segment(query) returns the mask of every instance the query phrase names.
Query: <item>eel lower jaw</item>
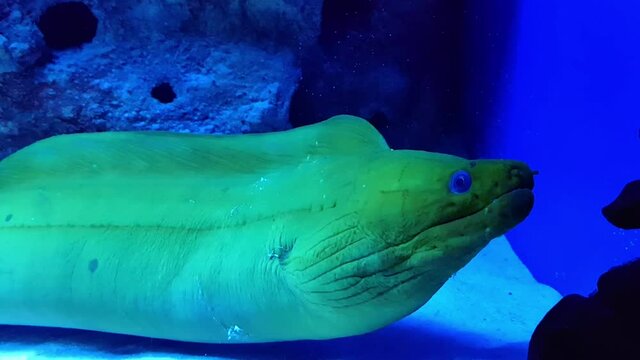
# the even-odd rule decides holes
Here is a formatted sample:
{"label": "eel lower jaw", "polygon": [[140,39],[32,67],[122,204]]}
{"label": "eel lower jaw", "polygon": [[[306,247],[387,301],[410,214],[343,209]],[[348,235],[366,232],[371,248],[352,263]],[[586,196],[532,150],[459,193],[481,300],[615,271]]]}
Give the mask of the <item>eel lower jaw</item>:
{"label": "eel lower jaw", "polygon": [[533,205],[533,192],[531,188],[517,188],[509,191],[491,200],[487,205],[472,213],[464,215],[428,228],[420,233],[426,233],[430,231],[447,227],[456,227],[472,221],[480,223],[489,223],[496,222],[488,219],[487,216],[498,213],[500,217],[506,220],[511,219],[514,223],[511,227],[515,226],[526,218],[532,209]]}
{"label": "eel lower jaw", "polygon": [[482,230],[487,241],[502,235],[513,228],[525,219],[529,214],[533,208],[534,198],[532,190],[528,188],[517,188],[495,198],[486,206],[480,210],[453,223],[467,230],[469,234]]}
{"label": "eel lower jaw", "polygon": [[508,192],[493,200],[483,211],[487,213],[494,211],[496,212],[495,217],[502,223],[503,233],[495,236],[500,235],[514,227],[525,219],[530,213],[533,207],[534,201],[533,191],[528,188],[521,188]]}
{"label": "eel lower jaw", "polygon": [[427,229],[414,238],[414,248],[417,253],[457,249],[453,250],[461,255],[467,253],[475,253],[485,246],[489,241],[506,233],[525,219],[533,208],[534,198],[532,190],[528,188],[517,188],[495,198],[484,207],[473,213],[467,215]]}

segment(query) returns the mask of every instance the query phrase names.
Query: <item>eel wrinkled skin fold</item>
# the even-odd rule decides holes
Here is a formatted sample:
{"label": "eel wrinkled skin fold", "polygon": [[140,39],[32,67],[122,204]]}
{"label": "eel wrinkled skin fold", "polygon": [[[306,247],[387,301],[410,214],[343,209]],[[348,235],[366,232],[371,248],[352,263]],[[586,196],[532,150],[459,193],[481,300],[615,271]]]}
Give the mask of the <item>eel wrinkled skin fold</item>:
{"label": "eel wrinkled skin fold", "polygon": [[520,223],[533,207],[533,173],[524,163],[505,160],[471,160],[430,152],[390,149],[382,137],[366,120],[343,114],[313,125],[275,133],[221,136],[151,132],[110,132],[54,136],[27,147],[0,162],[0,324],[64,327],[195,342],[262,342],[345,337],[373,331],[407,316],[426,303],[433,294],[491,240]]}

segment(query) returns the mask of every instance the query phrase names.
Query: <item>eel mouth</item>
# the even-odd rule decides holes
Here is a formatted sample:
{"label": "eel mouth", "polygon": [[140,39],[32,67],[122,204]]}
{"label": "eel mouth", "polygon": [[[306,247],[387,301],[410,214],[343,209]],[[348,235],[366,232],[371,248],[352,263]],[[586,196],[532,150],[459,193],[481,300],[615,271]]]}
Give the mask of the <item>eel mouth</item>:
{"label": "eel mouth", "polygon": [[534,176],[537,172],[532,171],[527,167],[522,168],[513,168],[510,175],[518,179],[515,186],[496,197],[485,206],[480,212],[490,216],[493,211],[497,217],[496,221],[501,222],[502,233],[494,235],[498,236],[509,230],[525,219],[530,213],[533,207],[534,201],[533,189],[534,187]]}
{"label": "eel mouth", "polygon": [[417,254],[430,251],[445,244],[430,244],[429,238],[446,239],[446,248],[474,248],[479,250],[491,240],[502,235],[513,228],[525,219],[532,210],[534,201],[533,191],[529,188],[518,188],[507,192],[493,199],[485,206],[476,211],[427,228],[413,237],[414,248]]}
{"label": "eel mouth", "polygon": [[[416,237],[440,229],[452,226],[458,226],[465,223],[474,222],[480,224],[486,224],[488,229],[493,225],[501,225],[500,228],[505,228],[504,233],[515,226],[526,218],[532,210],[534,201],[533,192],[531,188],[517,188],[500,195],[492,200],[488,204],[474,212],[465,214],[459,216],[439,223],[431,226],[421,231]],[[501,233],[494,236],[503,235]]]}
{"label": "eel mouth", "polygon": [[493,200],[490,204],[485,207],[481,212],[488,216],[494,210],[499,221],[502,221],[503,233],[509,230],[525,219],[530,213],[533,207],[534,201],[533,192],[531,188],[518,188],[502,195]]}
{"label": "eel mouth", "polygon": [[[436,277],[440,276],[440,281],[432,278],[428,283],[435,281],[434,292],[448,279],[451,274],[461,268],[472,258],[488,243],[493,239],[504,234],[524,220],[529,214],[533,207],[534,199],[532,188],[527,186],[513,189],[495,198],[479,210],[439,225],[430,227],[419,233],[408,245],[412,250],[409,259],[381,271],[384,276],[390,278],[395,278],[398,283],[392,287],[397,288],[410,288],[414,283],[423,281],[424,276]],[[446,260],[445,273],[441,274],[433,274],[433,264]],[[406,278],[404,274],[412,274]]]}

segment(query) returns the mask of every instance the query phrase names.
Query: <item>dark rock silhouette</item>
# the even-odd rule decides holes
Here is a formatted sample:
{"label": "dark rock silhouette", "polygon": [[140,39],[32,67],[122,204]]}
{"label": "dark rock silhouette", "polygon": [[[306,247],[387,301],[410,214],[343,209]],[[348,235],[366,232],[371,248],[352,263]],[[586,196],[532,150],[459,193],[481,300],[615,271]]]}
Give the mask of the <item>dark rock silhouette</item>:
{"label": "dark rock silhouette", "polygon": [[612,224],[617,227],[624,229],[640,229],[640,180],[635,180],[625,185],[622,191],[614,201],[602,209],[603,216]]}
{"label": "dark rock silhouette", "polygon": [[598,290],[587,297],[574,294],[566,296],[547,313],[534,332],[529,347],[529,360],[581,359],[640,359],[640,348],[636,345],[640,335],[640,281],[640,258],[629,263],[612,269],[602,275],[598,282]]}

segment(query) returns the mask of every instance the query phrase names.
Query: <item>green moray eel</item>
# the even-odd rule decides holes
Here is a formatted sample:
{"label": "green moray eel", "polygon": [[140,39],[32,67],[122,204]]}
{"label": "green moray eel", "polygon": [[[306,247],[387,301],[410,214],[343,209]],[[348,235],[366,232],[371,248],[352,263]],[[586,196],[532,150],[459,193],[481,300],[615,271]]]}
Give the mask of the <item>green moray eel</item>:
{"label": "green moray eel", "polygon": [[522,222],[533,206],[533,174],[525,163],[502,160],[470,160],[436,153],[390,149],[380,134],[364,119],[343,115],[313,125],[275,133],[222,136],[149,132],[114,132],[55,136],[30,145],[0,162],[0,324],[44,326],[85,329],[185,341],[217,343],[327,339],[361,334],[386,326],[414,312],[492,239]]}

